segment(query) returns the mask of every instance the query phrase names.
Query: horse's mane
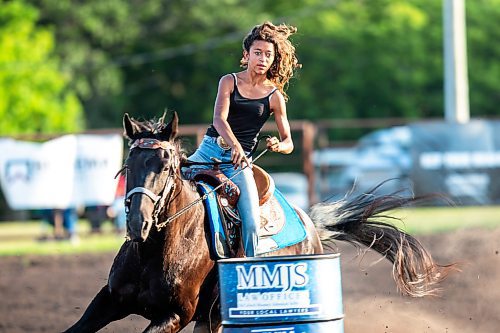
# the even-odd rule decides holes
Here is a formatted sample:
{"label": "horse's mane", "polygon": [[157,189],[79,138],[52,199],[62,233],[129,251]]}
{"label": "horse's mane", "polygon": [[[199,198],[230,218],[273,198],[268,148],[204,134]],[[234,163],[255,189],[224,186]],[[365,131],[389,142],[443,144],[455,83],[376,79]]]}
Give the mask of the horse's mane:
{"label": "horse's mane", "polygon": [[[132,122],[140,128],[140,132],[135,133],[133,138],[129,138],[129,145],[131,145],[133,141],[143,138],[148,138],[160,140],[165,140],[160,133],[168,126],[164,122],[162,118],[159,119],[153,118],[149,120],[144,120],[140,121],[136,119],[131,119]],[[182,144],[182,140],[178,138],[175,138],[172,143],[174,144],[177,153],[181,159],[186,158],[186,154]],[[127,137],[126,132],[125,135]]]}
{"label": "horse's mane", "polygon": [[139,127],[140,131],[134,134],[134,138],[129,138],[130,141],[133,141],[137,139],[144,138],[151,138],[160,139],[159,135],[163,129],[164,130],[167,125],[160,119],[152,118],[154,119],[140,121],[132,118],[131,121],[132,122]]}

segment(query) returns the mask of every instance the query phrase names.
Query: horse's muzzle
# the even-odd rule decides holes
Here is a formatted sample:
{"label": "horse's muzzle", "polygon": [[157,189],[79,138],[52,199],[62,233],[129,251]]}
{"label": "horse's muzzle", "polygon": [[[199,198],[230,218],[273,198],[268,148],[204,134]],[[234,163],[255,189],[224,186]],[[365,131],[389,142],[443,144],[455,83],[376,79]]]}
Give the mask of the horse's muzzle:
{"label": "horse's muzzle", "polygon": [[152,226],[152,221],[141,221],[143,222],[135,221],[133,222],[129,220],[127,222],[127,233],[130,239],[135,242],[142,242],[146,241],[149,236],[150,231]]}
{"label": "horse's muzzle", "polygon": [[151,221],[144,221],[142,225],[141,231],[141,235],[142,241],[146,241],[146,240],[148,237],[151,229],[152,223]]}

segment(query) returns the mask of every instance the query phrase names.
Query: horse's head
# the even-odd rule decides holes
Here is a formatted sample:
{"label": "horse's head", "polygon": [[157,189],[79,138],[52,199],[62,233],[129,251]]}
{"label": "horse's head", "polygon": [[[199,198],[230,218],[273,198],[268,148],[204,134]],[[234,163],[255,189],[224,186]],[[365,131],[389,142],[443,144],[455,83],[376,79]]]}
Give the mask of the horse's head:
{"label": "horse's head", "polygon": [[165,113],[158,122],[150,121],[140,122],[131,118],[125,113],[123,120],[125,134],[130,140],[130,148],[125,166],[127,183],[126,188],[127,193],[125,202],[127,214],[127,233],[129,238],[135,241],[144,242],[147,238],[152,226],[167,203],[174,189],[176,178],[179,174],[179,167],[180,161],[178,147],[174,142],[178,129],[178,118],[175,112],[172,119],[168,124],[164,123]]}

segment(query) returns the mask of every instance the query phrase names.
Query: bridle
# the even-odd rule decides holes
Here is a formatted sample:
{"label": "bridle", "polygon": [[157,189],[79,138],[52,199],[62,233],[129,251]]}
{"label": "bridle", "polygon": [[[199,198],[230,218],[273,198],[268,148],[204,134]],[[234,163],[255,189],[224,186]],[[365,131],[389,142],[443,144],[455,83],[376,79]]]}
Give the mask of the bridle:
{"label": "bridle", "polygon": [[147,188],[139,186],[135,187],[126,193],[125,200],[125,210],[128,215],[130,209],[131,201],[131,197],[136,194],[145,195],[151,199],[154,205],[153,216],[153,221],[158,228],[158,218],[160,213],[161,207],[163,207],[170,197],[170,194],[174,192],[175,188],[175,180],[176,170],[179,164],[179,161],[174,144],[169,141],[163,141],[151,138],[142,138],[134,141],[130,147],[130,151],[135,148],[148,149],[161,149],[170,153],[169,158],[174,159],[169,165],[167,169],[161,172],[168,172],[167,179],[160,193],[156,194]]}
{"label": "bridle", "polygon": [[[126,193],[125,202],[125,210],[128,215],[131,200],[131,196],[135,194],[143,194],[149,197],[154,202],[153,221],[158,231],[167,225],[172,221],[187,212],[190,208],[206,199],[212,193],[216,191],[226,183],[233,178],[248,166],[244,167],[230,178],[209,191],[202,196],[181,209],[161,223],[158,222],[161,207],[164,207],[165,203],[169,200],[169,194],[173,193],[175,189],[175,179],[176,170],[181,163],[177,155],[175,146],[169,141],[165,141],[149,138],[150,139],[142,138],[133,142],[130,148],[130,151],[136,147],[144,149],[160,149],[175,152],[169,156],[176,159],[168,167],[169,174],[162,191],[157,195],[150,190],[144,187],[136,187]],[[231,163],[233,162],[222,162],[218,161],[212,162],[190,162],[183,161],[182,166],[199,165],[218,165]],[[269,150],[265,149],[258,156],[253,159],[253,164]],[[255,152],[257,145],[249,155],[250,156]],[[260,140],[269,136],[266,136],[259,139]],[[128,167],[126,165],[124,169]]]}

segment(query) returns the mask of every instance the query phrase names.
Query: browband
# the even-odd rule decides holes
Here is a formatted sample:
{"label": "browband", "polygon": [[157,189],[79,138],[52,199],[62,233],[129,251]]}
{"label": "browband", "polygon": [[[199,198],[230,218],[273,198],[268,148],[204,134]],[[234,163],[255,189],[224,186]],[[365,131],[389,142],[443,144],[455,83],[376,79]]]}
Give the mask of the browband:
{"label": "browband", "polygon": [[131,144],[130,150],[137,147],[145,149],[156,149],[173,150],[175,149],[173,145],[168,141],[163,141],[151,138],[140,138],[142,139],[135,140],[132,145]]}

